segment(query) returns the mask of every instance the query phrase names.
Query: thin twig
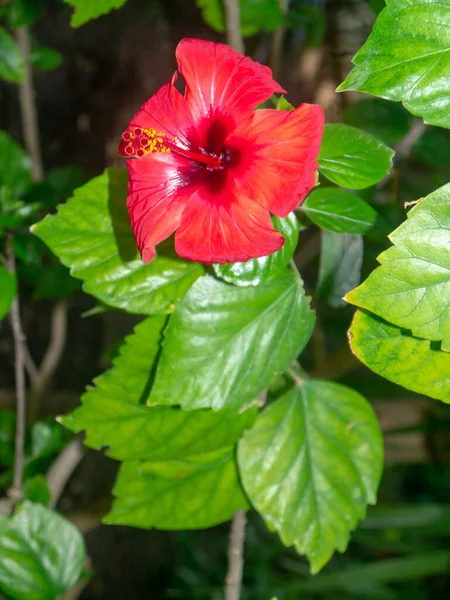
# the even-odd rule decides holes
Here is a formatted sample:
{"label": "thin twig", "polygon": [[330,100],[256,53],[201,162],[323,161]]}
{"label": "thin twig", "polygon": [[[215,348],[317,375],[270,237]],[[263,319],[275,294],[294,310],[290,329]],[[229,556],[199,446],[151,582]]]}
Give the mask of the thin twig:
{"label": "thin twig", "polygon": [[228,43],[233,49],[242,54],[246,53],[240,27],[240,13],[238,0],[224,0],[226,23],[227,39]]}
{"label": "thin twig", "polygon": [[33,421],[39,417],[39,409],[41,401],[50,386],[51,381],[61,359],[65,347],[67,334],[67,323],[68,309],[66,300],[62,300],[55,303],[52,314],[51,319],[50,339],[43,360],[33,374],[30,364],[28,370],[31,382],[30,403],[30,420]]}
{"label": "thin twig", "polygon": [[289,5],[289,0],[279,0],[280,9],[283,15],[283,20],[279,26],[275,30],[272,37],[271,54],[270,63],[274,79],[275,79],[279,76],[283,49],[283,45],[286,29],[285,17],[288,11]]}
{"label": "thin twig", "polygon": [[64,449],[58,456],[53,463],[48,472],[46,478],[51,494],[50,508],[54,508],[62,493],[68,480],[69,480],[73,472],[80,462],[83,457],[82,445],[79,438],[74,438]]}
{"label": "thin twig", "polygon": [[35,96],[30,59],[31,44],[29,32],[27,27],[21,27],[16,32],[16,39],[21,51],[25,64],[25,76],[19,87],[19,94],[21,111],[22,129],[25,145],[31,159],[31,172],[33,180],[38,181],[42,181],[43,177],[43,170],[37,114],[34,95]]}
{"label": "thin twig", "polygon": [[244,549],[246,520],[246,514],[244,510],[238,510],[235,514],[232,521],[230,535],[228,551],[228,570],[226,578],[225,595],[225,600],[239,600],[242,582],[242,578],[244,562]]}
{"label": "thin twig", "polygon": [[427,129],[427,125],[420,119],[416,119],[408,133],[401,139],[395,147],[395,151],[394,164],[404,160],[409,157],[415,144]]}
{"label": "thin twig", "polygon": [[[24,467],[24,454],[26,411],[26,396],[25,377],[24,354],[24,336],[20,316],[20,308],[19,297],[17,293],[11,307],[10,316],[14,341],[15,355],[15,375],[16,397],[16,424],[15,447],[15,456],[13,480],[13,484],[10,493],[13,503],[20,500],[22,496],[23,475]],[[6,252],[8,269],[11,273],[16,274],[16,267],[14,250],[13,245],[13,234],[8,234],[6,242]]]}

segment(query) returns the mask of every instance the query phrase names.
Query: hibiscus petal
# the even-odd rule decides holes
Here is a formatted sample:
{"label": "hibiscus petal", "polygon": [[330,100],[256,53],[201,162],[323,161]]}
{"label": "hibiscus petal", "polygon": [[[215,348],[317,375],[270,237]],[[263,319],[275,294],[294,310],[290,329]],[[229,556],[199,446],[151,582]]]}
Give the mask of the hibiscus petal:
{"label": "hibiscus petal", "polygon": [[[188,133],[193,123],[193,118],[188,105],[185,99],[174,86],[176,80],[177,74],[175,73],[170,82],[162,86],[150,99],[145,102],[132,118],[126,131],[133,131],[137,128],[141,128],[149,130],[153,129],[164,134],[168,141],[172,142],[174,138],[178,138],[178,143],[189,147],[188,137]],[[122,142],[119,149],[119,153],[123,156],[128,156],[124,150],[124,145]]]}
{"label": "hibiscus petal", "polygon": [[128,161],[129,178],[127,206],[133,231],[139,251],[145,264],[149,262],[155,257],[155,246],[160,242],[170,236],[177,228],[187,201],[190,196],[197,188],[200,183],[201,175],[200,170],[196,173],[188,160],[171,153],[167,154],[163,153]]}
{"label": "hibiscus petal", "polygon": [[278,250],[284,244],[284,239],[278,231],[274,231],[268,211],[257,204],[244,198],[233,198],[229,193],[229,186],[224,185],[222,191],[218,192],[204,183],[190,198],[182,215],[180,227],[175,235],[175,248],[178,255],[184,258],[205,263],[243,262],[252,258],[269,255]]}
{"label": "hibiscus petal", "polygon": [[304,104],[292,111],[270,110],[257,110],[227,138],[226,145],[233,160],[230,170],[233,174],[236,188],[243,194],[278,216],[285,217],[298,206],[315,184],[315,172],[318,168],[317,159],[319,153],[324,125],[323,109],[318,105]]}
{"label": "hibiscus petal", "polygon": [[272,73],[270,69],[242,55],[225,45],[197,39],[184,39],[177,46],[176,55],[180,72],[185,80],[186,86],[185,98],[191,109],[194,118],[199,119],[203,117],[215,115],[226,115],[233,121],[234,125],[248,117],[256,106],[266,100],[274,93],[284,93],[283,89],[272,78]]}

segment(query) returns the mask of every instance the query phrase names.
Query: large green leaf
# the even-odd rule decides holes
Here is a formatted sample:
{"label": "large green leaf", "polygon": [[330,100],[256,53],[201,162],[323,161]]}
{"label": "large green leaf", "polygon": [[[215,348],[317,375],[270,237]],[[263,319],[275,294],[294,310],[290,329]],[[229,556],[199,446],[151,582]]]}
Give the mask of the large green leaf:
{"label": "large green leaf", "polygon": [[0,131],[0,206],[3,204],[2,193],[6,188],[13,195],[22,195],[28,188],[31,180],[30,175],[31,161],[23,149],[4,131]]}
{"label": "large green leaf", "polygon": [[199,279],[176,309],[167,329],[150,401],[157,404],[179,404],[185,409],[237,407],[252,401],[258,393],[267,387],[276,374],[284,370],[298,355],[309,340],[314,323],[314,315],[309,309],[309,299],[305,297],[301,283],[287,269],[283,276],[256,287],[234,287],[208,276]]}
{"label": "large green leaf", "polygon": [[317,289],[317,296],[326,301],[331,305],[336,307],[345,306],[344,295],[359,283],[363,258],[363,241],[361,236],[350,234],[340,234],[324,230],[321,234],[321,249]]}
{"label": "large green leaf", "polygon": [[205,453],[195,457],[187,457],[183,460],[160,462],[126,462],[122,464],[113,492],[116,497],[112,510],[105,518],[104,522],[114,524],[122,524],[145,528],[155,527],[168,530],[179,530],[207,528],[230,519],[237,510],[248,507],[248,502],[239,483],[233,448],[227,448],[211,453]]}
{"label": "large green leaf", "polygon": [[253,506],[261,513],[269,528],[277,531],[286,546],[294,545],[298,552],[307,556],[313,573],[319,571],[337,548],[341,553],[347,548],[350,532],[365,515],[366,505],[376,503],[376,492],[382,470],[383,455],[382,438],[376,418],[371,407],[360,394],[342,385],[323,381],[305,380],[272,404],[261,413],[252,429],[245,434],[238,447],[238,463],[243,485]]}
{"label": "large green leaf", "polygon": [[338,233],[361,234],[367,233],[374,225],[378,217],[377,212],[368,204],[356,195],[334,187],[320,187],[312,192],[301,206],[302,209],[310,219],[313,222],[320,227],[329,231]]}
{"label": "large green leaf", "polygon": [[389,236],[394,245],[378,257],[381,266],[374,270],[365,282],[346,296],[346,300],[360,307],[365,308],[400,327],[408,329],[416,336],[442,342],[443,349],[450,349],[450,183],[421,200],[408,214],[408,219]]}
{"label": "large green leaf", "polygon": [[19,83],[25,78],[25,64],[19,48],[15,40],[7,31],[4,27],[0,27],[0,79],[15,83]]}
{"label": "large green leaf", "polygon": [[409,335],[399,328],[365,311],[357,311],[349,331],[349,337],[352,350],[359,359],[372,370],[387,379],[413,391],[450,403],[450,353],[442,351],[430,344],[428,340],[419,339]]}
{"label": "large green leaf", "polygon": [[346,188],[357,189],[367,188],[383,179],[388,173],[392,165],[392,159],[394,151],[368,133],[350,126],[342,124],[327,124],[325,128],[320,152],[318,160],[321,173],[335,183]]}
{"label": "large green leaf", "polygon": [[381,12],[367,41],[352,60],[356,66],[343,83],[339,86],[338,91],[353,90],[366,92],[392,100],[401,101],[409,111],[424,118],[425,122],[445,127],[450,127],[450,103],[448,77],[450,66],[450,5],[445,0],[390,0],[386,8]]}
{"label": "large green leaf", "polygon": [[74,197],[60,207],[56,215],[46,217],[32,229],[50,248],[71,271],[72,276],[83,280],[84,290],[110,306],[124,309],[128,312],[142,314],[160,314],[172,312],[175,303],[183,296],[191,285],[203,272],[201,265],[174,257],[158,256],[150,264],[144,265],[138,256],[126,208],[127,172],[111,168],[75,191]]}
{"label": "large green leaf", "polygon": [[139,403],[148,395],[148,383],[160,348],[159,343],[165,318],[156,316],[149,317],[137,326],[133,334],[128,336],[112,368],[94,381],[95,387],[89,389],[82,397],[82,405],[69,415],[59,420],[74,432],[86,430],[85,444],[94,448],[108,447],[107,455],[120,460],[146,460],[157,461],[182,459],[186,457],[227,447],[236,442],[256,418],[257,411],[256,406],[239,414],[234,411],[221,411],[201,410],[186,412],[176,407],[146,406]]}
{"label": "large green leaf", "polygon": [[60,515],[41,505],[25,501],[17,510],[13,518],[9,520],[8,527],[0,533],[0,587],[7,594],[17,600],[55,600],[76,583],[80,576],[85,555],[84,541],[77,528]]}
{"label": "large green leaf", "polygon": [[250,285],[257,285],[278,275],[290,261],[296,248],[298,240],[299,224],[295,214],[291,213],[287,218],[272,217],[272,221],[275,229],[281,233],[285,239],[285,241],[281,249],[271,255],[249,260],[250,261],[214,265],[215,273],[224,280],[230,283],[243,286]]}
{"label": "large green leaf", "polygon": [[413,116],[400,105],[390,101],[379,98],[371,98],[349,104],[345,107],[342,115],[344,123],[365,130],[390,146],[396,144],[405,137],[413,121]]}
{"label": "large green leaf", "polygon": [[[250,36],[256,34],[259,30],[272,31],[282,22],[283,16],[278,0],[239,0],[240,18],[240,27],[241,31],[244,36]],[[224,32],[226,27],[224,6],[222,0],[196,0],[196,4],[202,11],[203,20],[213,29],[219,32]]]}
{"label": "large green leaf", "polygon": [[16,278],[14,274],[9,271],[4,267],[0,263],[0,321],[8,313],[10,309],[17,292],[16,287]]}
{"label": "large green leaf", "polygon": [[97,18],[123,6],[127,0],[63,0],[68,4],[74,7],[75,9],[70,22],[71,26],[76,28],[84,24],[89,21]]}

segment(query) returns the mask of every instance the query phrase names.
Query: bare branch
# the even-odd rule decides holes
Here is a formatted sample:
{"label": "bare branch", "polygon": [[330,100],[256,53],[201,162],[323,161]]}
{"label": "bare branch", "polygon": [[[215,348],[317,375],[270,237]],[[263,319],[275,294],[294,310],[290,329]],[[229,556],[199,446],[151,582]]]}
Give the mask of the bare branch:
{"label": "bare branch", "polygon": [[[26,415],[26,391],[24,357],[24,346],[25,338],[23,333],[20,315],[20,308],[19,297],[17,293],[11,307],[10,316],[14,341],[15,355],[15,375],[16,397],[16,424],[15,447],[15,458],[13,480],[13,484],[10,491],[11,499],[13,503],[20,500],[22,496],[23,475],[24,465],[24,450]],[[14,239],[12,234],[8,234],[6,242],[6,249],[7,263],[9,271],[14,274],[16,273],[16,267],[13,243]]]}
{"label": "bare branch", "polygon": [[240,510],[235,513],[232,521],[230,535],[228,553],[228,570],[226,578],[225,596],[225,600],[239,600],[242,582],[242,578],[244,562],[243,554],[244,550],[246,520],[246,514],[244,510]]}
{"label": "bare branch", "polygon": [[246,53],[241,33],[240,24],[240,14],[238,0],[224,0],[226,19],[227,40],[229,45],[235,50],[242,54]]}
{"label": "bare branch", "polygon": [[46,478],[51,492],[51,497],[50,508],[54,508],[62,493],[67,482],[83,457],[83,451],[81,442],[79,438],[74,438],[64,449],[55,460],[49,470]]}
{"label": "bare branch", "polygon": [[20,48],[25,64],[25,77],[19,88],[19,94],[21,111],[22,129],[26,148],[31,158],[32,163],[31,170],[32,178],[36,181],[42,181],[43,177],[43,170],[37,114],[35,103],[35,96],[30,59],[30,52],[31,48],[29,32],[27,27],[22,27],[17,30],[16,35],[17,42]]}

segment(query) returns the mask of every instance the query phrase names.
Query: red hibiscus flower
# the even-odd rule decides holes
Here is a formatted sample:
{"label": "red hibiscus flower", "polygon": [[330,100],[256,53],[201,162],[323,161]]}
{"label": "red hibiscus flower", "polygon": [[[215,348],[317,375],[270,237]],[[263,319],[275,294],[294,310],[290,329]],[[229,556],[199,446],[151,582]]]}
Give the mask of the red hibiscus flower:
{"label": "red hibiscus flower", "polygon": [[141,107],[132,119],[122,138],[118,153],[128,158],[129,180],[128,208],[132,226],[143,261],[150,262],[155,254],[155,246],[175,232],[175,250],[180,257],[205,263],[221,263],[241,261],[271,254],[283,246],[284,238],[273,228],[269,212],[284,218],[297,207],[314,185],[323,126],[323,112],[320,106],[304,104],[292,111],[254,109],[273,94],[285,92],[272,78],[271,70],[241,55],[225,45],[194,39],[184,39],[179,43],[176,53],[179,71],[184,79],[186,90],[183,97],[174,86],[178,73]]}

